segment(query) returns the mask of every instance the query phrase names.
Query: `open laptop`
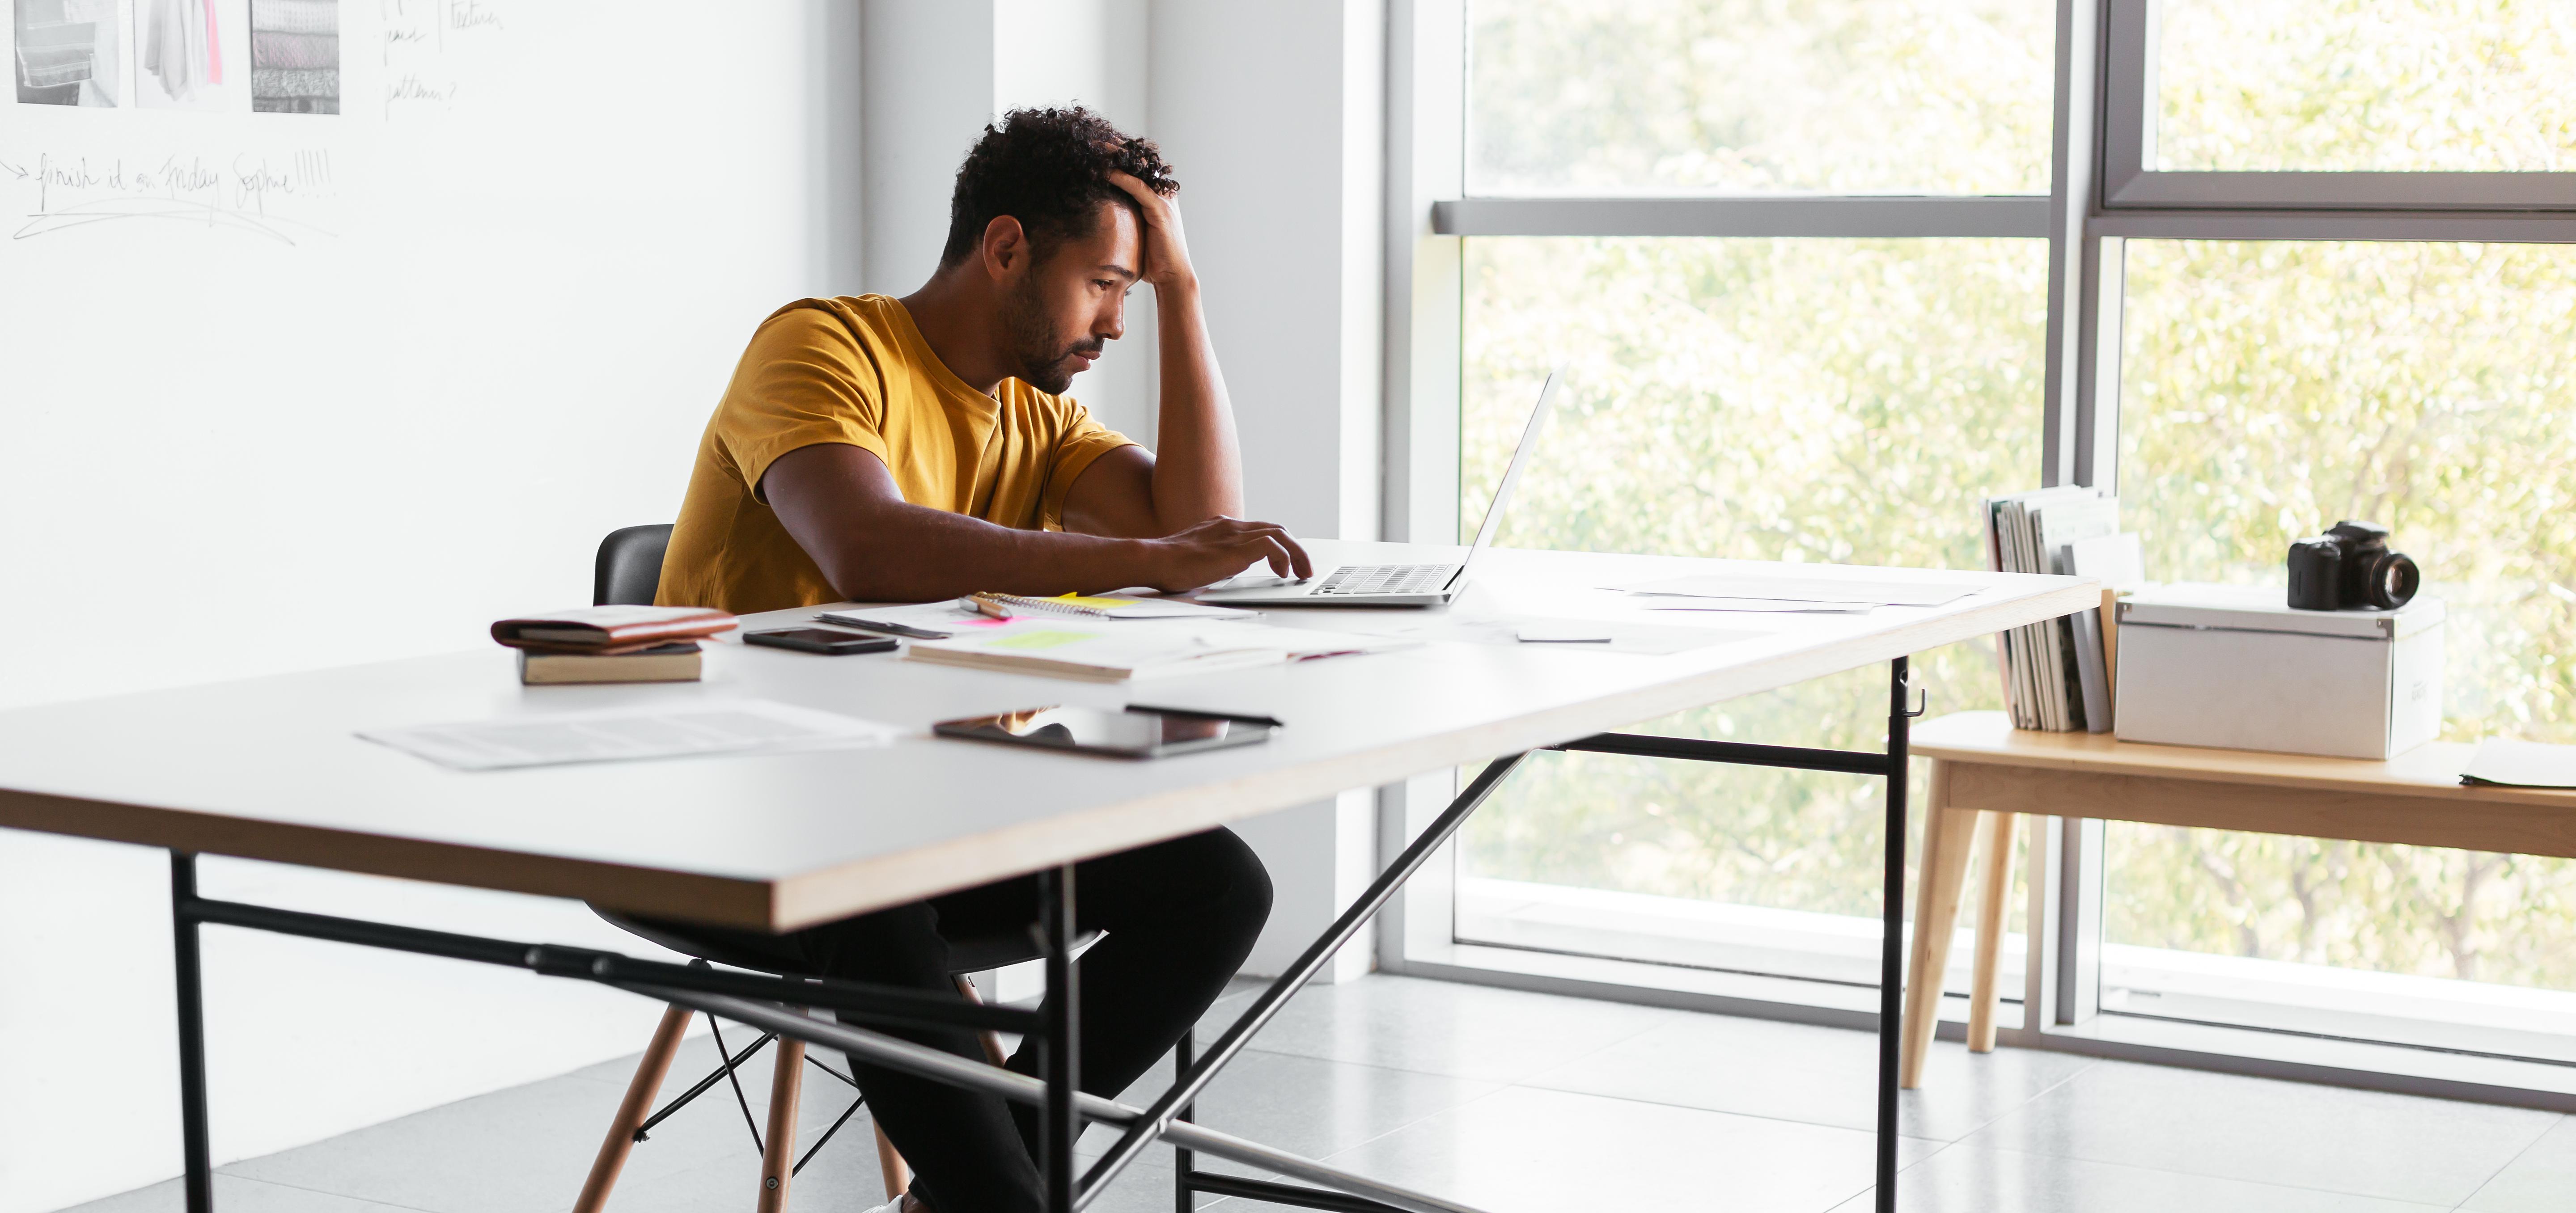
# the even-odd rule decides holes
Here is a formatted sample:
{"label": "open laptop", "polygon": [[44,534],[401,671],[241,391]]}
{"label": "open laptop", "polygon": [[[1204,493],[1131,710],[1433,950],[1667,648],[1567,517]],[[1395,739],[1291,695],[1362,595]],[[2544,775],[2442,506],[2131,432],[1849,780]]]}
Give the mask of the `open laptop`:
{"label": "open laptop", "polygon": [[1319,571],[1317,576],[1301,581],[1281,579],[1264,573],[1241,575],[1195,596],[1199,601],[1229,605],[1380,606],[1438,605],[1448,603],[1465,588],[1476,559],[1495,539],[1517,480],[1537,446],[1562,378],[1562,370],[1549,374],[1465,561],[1457,564],[1342,565]]}

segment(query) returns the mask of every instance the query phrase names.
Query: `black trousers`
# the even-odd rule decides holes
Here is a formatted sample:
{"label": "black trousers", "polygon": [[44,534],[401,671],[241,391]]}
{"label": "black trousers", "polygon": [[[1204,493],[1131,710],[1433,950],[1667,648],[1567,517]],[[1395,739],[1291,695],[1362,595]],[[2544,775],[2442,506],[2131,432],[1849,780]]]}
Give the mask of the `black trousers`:
{"label": "black trousers", "polygon": [[[1077,929],[1106,933],[1079,961],[1080,1083],[1086,1092],[1114,1097],[1172,1049],[1238,970],[1268,917],[1272,886],[1257,856],[1229,830],[1217,830],[1079,863],[1075,875]],[[876,1120],[916,1173],[912,1194],[938,1213],[1036,1213],[1043,1208],[1037,1109],[877,1066],[853,1056],[849,1063]],[[777,937],[683,924],[653,924],[673,935],[706,942],[710,956],[773,955],[802,973],[908,987],[956,997],[946,941],[1020,930],[1037,922],[1038,884],[1034,876],[1008,880]],[[981,1061],[984,1054],[968,1029],[888,1029],[886,1033]],[[1037,1050],[1025,1043],[1009,1061],[1011,1070],[1035,1075]]]}

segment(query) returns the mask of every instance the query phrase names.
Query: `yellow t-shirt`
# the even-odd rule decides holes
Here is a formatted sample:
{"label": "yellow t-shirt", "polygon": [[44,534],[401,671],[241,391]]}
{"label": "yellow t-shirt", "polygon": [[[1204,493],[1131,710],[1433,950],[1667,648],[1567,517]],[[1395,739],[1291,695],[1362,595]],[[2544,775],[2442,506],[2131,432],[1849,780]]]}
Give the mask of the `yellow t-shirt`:
{"label": "yellow t-shirt", "polygon": [[657,597],[660,604],[708,606],[743,613],[833,602],[841,598],[755,490],[774,459],[817,443],[846,443],[871,452],[886,464],[906,501],[1021,529],[1060,529],[1063,503],[1073,483],[1098,457],[1132,441],[1098,423],[1074,400],[1042,392],[1015,378],[1003,380],[995,399],[972,389],[939,361],[900,302],[887,296],[799,300],[773,314],[758,327],[703,435],[685,499],[665,556]]}

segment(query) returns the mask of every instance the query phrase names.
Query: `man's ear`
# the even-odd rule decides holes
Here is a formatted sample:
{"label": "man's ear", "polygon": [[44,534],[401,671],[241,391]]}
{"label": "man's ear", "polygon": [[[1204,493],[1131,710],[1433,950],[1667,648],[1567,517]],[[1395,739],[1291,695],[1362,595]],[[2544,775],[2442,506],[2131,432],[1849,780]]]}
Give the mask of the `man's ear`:
{"label": "man's ear", "polygon": [[988,275],[997,281],[1008,276],[1015,270],[1024,268],[1029,256],[1029,246],[1025,231],[1015,217],[1004,215],[993,218],[987,225],[980,244],[981,259]]}

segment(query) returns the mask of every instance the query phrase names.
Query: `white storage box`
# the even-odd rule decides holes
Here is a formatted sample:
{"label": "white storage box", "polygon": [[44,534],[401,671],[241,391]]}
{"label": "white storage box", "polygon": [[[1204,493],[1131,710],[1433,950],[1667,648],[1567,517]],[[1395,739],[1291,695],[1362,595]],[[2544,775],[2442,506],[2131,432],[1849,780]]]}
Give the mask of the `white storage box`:
{"label": "white storage box", "polygon": [[2119,603],[2115,729],[2119,740],[2375,759],[2385,759],[2433,738],[2441,727],[2444,607],[2438,599],[2418,598],[2397,611],[2312,611],[2289,608],[2281,588],[2179,583],[2140,593]]}

